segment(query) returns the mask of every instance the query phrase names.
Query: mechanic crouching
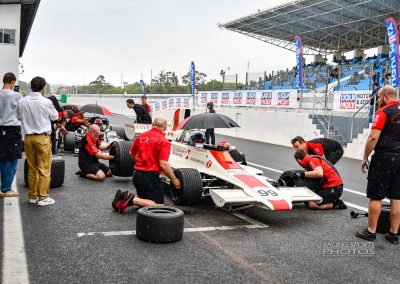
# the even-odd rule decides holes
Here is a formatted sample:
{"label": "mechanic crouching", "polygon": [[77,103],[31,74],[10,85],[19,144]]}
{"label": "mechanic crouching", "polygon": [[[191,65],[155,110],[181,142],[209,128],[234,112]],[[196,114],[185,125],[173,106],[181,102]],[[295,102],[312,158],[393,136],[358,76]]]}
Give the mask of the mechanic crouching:
{"label": "mechanic crouching", "polygon": [[95,124],[90,126],[88,131],[81,141],[79,151],[79,158],[78,162],[80,170],[81,170],[80,175],[89,179],[94,180],[101,181],[108,177],[112,176],[110,169],[104,164],[99,162],[99,159],[109,160],[113,160],[114,156],[108,154],[104,154],[99,151],[102,150],[106,150],[110,148],[111,144],[107,145],[101,145],[101,141],[99,139],[100,131],[100,127]]}
{"label": "mechanic crouching", "polygon": [[341,176],[332,164],[325,159],[319,156],[308,155],[306,151],[300,150],[294,153],[295,160],[306,170],[297,176],[299,178],[321,179],[321,187],[314,192],[323,198],[322,202],[319,205],[312,201],[307,201],[307,207],[310,209],[320,210],[339,209],[346,209],[347,207],[342,200],[339,199],[343,192],[343,182]]}

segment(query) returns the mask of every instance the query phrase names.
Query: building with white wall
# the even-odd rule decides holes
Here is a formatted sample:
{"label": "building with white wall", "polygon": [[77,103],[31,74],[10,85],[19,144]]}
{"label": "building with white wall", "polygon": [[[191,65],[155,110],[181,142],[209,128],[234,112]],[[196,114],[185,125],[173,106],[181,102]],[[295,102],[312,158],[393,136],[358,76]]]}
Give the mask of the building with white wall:
{"label": "building with white wall", "polygon": [[23,54],[29,35],[33,23],[40,1],[41,0],[0,0],[0,77],[2,78],[6,72],[13,72],[18,77],[19,63],[19,59]]}

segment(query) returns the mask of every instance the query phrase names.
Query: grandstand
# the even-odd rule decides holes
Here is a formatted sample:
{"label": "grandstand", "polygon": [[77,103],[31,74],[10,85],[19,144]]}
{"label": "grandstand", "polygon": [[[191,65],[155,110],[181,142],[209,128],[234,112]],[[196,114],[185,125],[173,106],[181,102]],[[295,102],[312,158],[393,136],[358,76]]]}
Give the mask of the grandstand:
{"label": "grandstand", "polygon": [[[387,60],[388,54],[385,21],[388,17],[400,18],[400,6],[398,0],[294,0],[278,6],[265,10],[219,25],[222,28],[243,34],[291,51],[295,51],[294,37],[300,34],[303,44],[303,55],[314,55],[314,61],[304,67],[304,88],[325,91],[327,85],[335,82],[335,90],[367,90],[374,81],[379,81],[382,85],[385,74],[391,71]],[[296,66],[292,70],[280,70],[270,77],[265,76],[264,89],[282,89],[293,88],[296,84]],[[333,53],[333,61],[339,65],[335,68],[328,68],[326,56]],[[378,52],[372,57],[365,58],[364,49],[377,48]],[[343,54],[354,50],[354,57],[347,60]],[[258,86],[247,85],[252,88],[261,88]]]}

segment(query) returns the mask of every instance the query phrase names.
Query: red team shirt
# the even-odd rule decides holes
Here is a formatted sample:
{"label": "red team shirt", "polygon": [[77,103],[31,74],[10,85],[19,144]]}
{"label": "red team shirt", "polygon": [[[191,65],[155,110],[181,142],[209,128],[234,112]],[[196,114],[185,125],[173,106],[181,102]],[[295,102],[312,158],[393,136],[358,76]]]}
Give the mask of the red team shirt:
{"label": "red team shirt", "polygon": [[147,103],[145,103],[141,105],[148,111],[146,112],[150,113],[151,112],[151,108],[149,104]]}
{"label": "red team shirt", "polygon": [[86,142],[85,148],[88,153],[93,156],[94,155],[99,152],[99,148],[101,144],[101,141],[98,139],[97,138],[94,142],[91,136],[87,134],[88,135],[85,135],[87,143]]}
{"label": "red team shirt", "polygon": [[168,161],[170,153],[170,145],[169,141],[165,138],[165,134],[161,131],[153,127],[152,129],[139,135],[135,140],[130,151],[132,155],[135,159],[134,169],[136,170],[152,172],[163,173],[160,167],[159,160]]}
{"label": "red team shirt", "polygon": [[322,144],[318,143],[306,142],[306,151],[309,153],[313,153],[314,155],[323,156],[325,154],[323,149]]}
{"label": "red team shirt", "polygon": [[301,165],[302,167],[308,170],[313,170],[318,167],[321,166],[323,170],[323,179],[324,183],[322,187],[323,188],[328,188],[338,186],[343,184],[343,182],[340,176],[335,169],[322,159],[318,157],[315,157],[308,155],[303,159],[303,161]]}

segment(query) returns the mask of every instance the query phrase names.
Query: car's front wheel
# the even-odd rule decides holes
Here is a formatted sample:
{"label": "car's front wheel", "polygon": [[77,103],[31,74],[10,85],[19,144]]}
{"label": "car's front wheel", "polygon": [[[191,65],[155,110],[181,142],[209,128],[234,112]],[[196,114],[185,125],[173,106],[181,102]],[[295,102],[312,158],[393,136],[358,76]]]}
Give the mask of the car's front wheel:
{"label": "car's front wheel", "polygon": [[171,182],[171,189],[170,189],[172,201],[173,201],[175,205],[193,205],[197,203],[201,200],[203,189],[202,177],[198,170],[190,168],[179,168],[174,170],[174,173],[181,183],[181,189],[176,189]]}

